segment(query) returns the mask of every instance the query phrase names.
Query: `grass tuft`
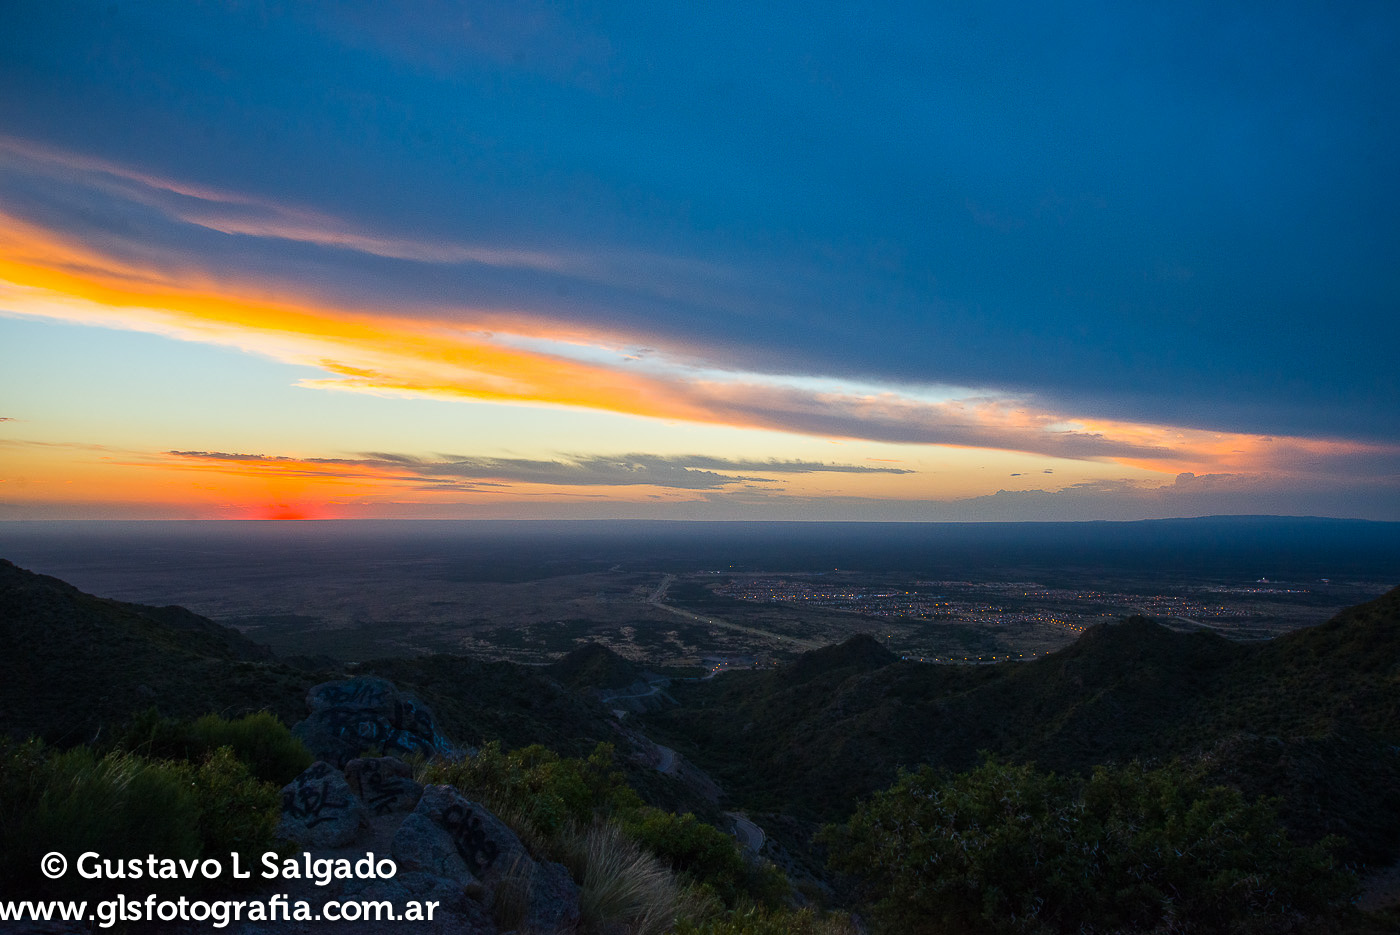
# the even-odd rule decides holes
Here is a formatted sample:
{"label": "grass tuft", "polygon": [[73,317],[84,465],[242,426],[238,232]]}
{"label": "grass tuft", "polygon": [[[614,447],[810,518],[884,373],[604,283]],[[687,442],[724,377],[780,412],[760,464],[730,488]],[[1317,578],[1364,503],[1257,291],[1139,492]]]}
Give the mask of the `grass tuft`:
{"label": "grass tuft", "polygon": [[519,931],[525,924],[529,913],[530,895],[533,882],[534,863],[526,854],[518,852],[511,865],[494,887],[491,909],[493,918],[500,931]]}
{"label": "grass tuft", "polygon": [[670,929],[683,910],[688,914],[702,914],[708,906],[703,897],[686,891],[666,863],[643,849],[614,823],[599,821],[562,836],[564,862],[580,885],[580,912],[586,929],[598,930],[605,924],[624,923],[631,935],[660,935]]}

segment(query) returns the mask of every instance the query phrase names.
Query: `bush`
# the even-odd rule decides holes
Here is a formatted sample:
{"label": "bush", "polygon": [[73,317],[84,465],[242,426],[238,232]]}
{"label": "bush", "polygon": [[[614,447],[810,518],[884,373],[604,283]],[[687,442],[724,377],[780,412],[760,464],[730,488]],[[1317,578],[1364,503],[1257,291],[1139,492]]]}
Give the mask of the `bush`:
{"label": "bush", "polygon": [[679,816],[653,807],[639,807],[621,815],[622,826],[628,835],[690,879],[710,889],[729,906],[735,906],[743,897],[774,905],[782,902],[789,896],[790,888],[783,874],[770,864],[756,865],[745,859],[730,836],[688,813]]}
{"label": "bush", "polygon": [[[280,805],[277,787],[255,780],[228,747],[214,751],[198,765],[185,762],[149,759],[130,752],[114,751],[101,756],[86,746],[55,753],[35,741],[0,747],[0,880],[14,884],[17,898],[31,898],[28,894],[103,896],[116,891],[124,881],[87,881],[71,870],[61,881],[50,882],[39,873],[41,856],[55,850],[74,862],[84,851],[94,851],[107,859],[122,860],[153,855],[161,859],[190,860],[209,855],[225,861],[231,851],[239,851],[249,866],[253,856],[273,846]],[[189,884],[166,883],[177,890]]]}
{"label": "bush", "polygon": [[273,713],[262,711],[231,720],[212,714],[190,721],[162,718],[153,707],[135,719],[126,729],[118,745],[148,757],[185,760],[197,763],[221,747],[231,748],[235,756],[248,766],[253,776],[281,788],[312,764],[312,757],[300,740]]}
{"label": "bush", "polygon": [[[646,879],[652,878],[642,867],[660,867],[669,881],[674,872],[731,906],[746,898],[777,905],[791,894],[786,877],[772,864],[754,865],[745,860],[730,836],[688,814],[680,816],[644,805],[613,765],[613,746],[600,743],[587,759],[564,758],[539,745],[508,752],[492,741],[475,756],[459,762],[425,764],[419,777],[423,782],[452,784],[512,827],[533,854],[566,863],[581,886],[605,894],[611,890],[607,878],[626,888],[626,881],[596,868],[612,866],[604,856],[617,855]],[[594,873],[590,884],[583,875]],[[613,897],[599,896],[607,904]]]}
{"label": "bush", "polygon": [[194,773],[194,791],[200,814],[199,826],[202,854],[225,859],[231,852],[238,852],[243,866],[254,865],[257,856],[273,848],[276,842],[276,832],[281,812],[281,801],[278,787],[255,778],[230,747],[224,746],[209,754]]}
{"label": "bush", "polygon": [[312,755],[286,725],[270,712],[261,711],[230,721],[216,715],[206,715],[193,722],[192,734],[201,748],[200,754],[206,754],[223,747],[231,748],[234,755],[246,765],[253,777],[280,787],[291,781],[313,763]]}
{"label": "bush", "polygon": [[623,923],[632,935],[658,935],[669,930],[680,913],[696,914],[698,905],[688,898],[684,888],[665,862],[641,847],[612,822],[600,821],[565,836],[564,861],[580,885],[580,913],[585,926],[593,930],[606,930],[607,926]]}
{"label": "bush", "polygon": [[425,782],[452,784],[496,814],[507,813],[523,816],[544,837],[556,837],[568,824],[591,825],[596,813],[607,813],[639,806],[641,802],[613,765],[613,746],[600,743],[587,759],[565,758],[539,745],[503,753],[500,744],[494,741],[483,747],[477,755],[458,762],[428,764],[421,777]]}
{"label": "bush", "polygon": [[84,880],[72,871],[62,881],[50,882],[39,873],[39,863],[44,854],[54,850],[75,861],[83,851],[95,851],[105,857],[121,859],[155,855],[177,859],[192,859],[200,856],[199,807],[188,766],[161,761],[149,761],[129,753],[113,752],[99,758],[86,746],[51,755],[35,741],[0,752],[0,867],[0,878],[15,885],[14,897],[27,898],[30,892],[58,895],[107,894],[122,881],[100,883]]}
{"label": "bush", "polygon": [[1189,932],[1282,931],[1340,906],[1354,892],[1355,878],[1330,857],[1331,842],[1304,847],[1288,840],[1269,801],[1247,801],[1236,789],[1208,786],[1180,764],[1153,770],[1141,766],[1099,767],[1088,780],[1061,778],[1024,766],[989,761],[973,771],[949,777],[927,768],[903,774],[895,786],[862,804],[847,825],[824,829],[823,838],[832,849],[832,866],[862,879],[875,899],[875,918],[885,930],[901,932]]}

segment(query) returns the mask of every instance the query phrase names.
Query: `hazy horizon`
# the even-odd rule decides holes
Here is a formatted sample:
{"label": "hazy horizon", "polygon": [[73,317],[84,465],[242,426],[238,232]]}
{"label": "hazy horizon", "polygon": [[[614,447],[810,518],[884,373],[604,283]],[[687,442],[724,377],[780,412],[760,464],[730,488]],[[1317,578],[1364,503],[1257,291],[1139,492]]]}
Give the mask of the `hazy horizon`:
{"label": "hazy horizon", "polygon": [[[1043,563],[1140,563],[1149,555],[1170,555],[1180,564],[1201,565],[1216,561],[1259,566],[1278,561],[1303,561],[1310,566],[1330,561],[1392,573],[1400,585],[1400,523],[1314,517],[1220,516],[1141,521],[920,523],[904,522],[589,520],[161,520],[131,521],[39,520],[0,522],[0,558],[16,559],[10,552],[37,549],[47,555],[84,554],[117,563],[138,561],[132,549],[116,547],[122,543],[200,543],[221,548],[234,561],[253,543],[304,543],[331,550],[389,546],[430,562],[451,557],[455,546],[478,543],[489,560],[497,543],[519,540],[538,554],[585,560],[594,545],[651,564],[680,560],[693,567],[709,561],[773,563],[795,554],[819,568],[831,555],[854,554],[869,569],[903,568],[936,555],[942,561],[960,554],[995,563],[1000,552]],[[306,557],[293,550],[278,556],[292,565]]]}

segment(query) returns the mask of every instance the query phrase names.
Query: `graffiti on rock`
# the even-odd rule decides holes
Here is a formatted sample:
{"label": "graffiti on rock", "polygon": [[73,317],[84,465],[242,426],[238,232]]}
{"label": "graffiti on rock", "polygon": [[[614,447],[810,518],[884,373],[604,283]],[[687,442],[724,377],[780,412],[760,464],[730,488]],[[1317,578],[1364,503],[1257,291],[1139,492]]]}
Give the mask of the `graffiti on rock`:
{"label": "graffiti on rock", "polygon": [[499,846],[488,838],[480,817],[475,815],[471,809],[459,804],[454,804],[443,811],[442,824],[451,836],[458,851],[472,873],[479,876],[485,869],[490,867],[499,855]]}
{"label": "graffiti on rock", "polygon": [[351,681],[322,685],[317,693],[317,698],[332,707],[373,708],[379,705],[384,693],[383,687],[366,681]]}
{"label": "graffiti on rock", "polygon": [[361,775],[361,796],[366,805],[377,814],[384,814],[392,811],[401,798],[412,798],[420,787],[408,777],[393,774],[381,768],[368,768]]}
{"label": "graffiti on rock", "polygon": [[434,728],[430,714],[411,701],[401,699],[395,701],[389,714],[382,714],[374,710],[359,706],[337,706],[326,709],[320,715],[335,734],[360,749],[376,745],[386,754],[408,754],[419,753],[431,757],[443,743]]}
{"label": "graffiti on rock", "polygon": [[283,812],[304,823],[307,828],[314,827],[320,823],[338,818],[343,811],[352,805],[348,798],[336,796],[332,791],[330,778],[325,778],[318,782],[303,782],[296,784],[295,788],[283,792]]}

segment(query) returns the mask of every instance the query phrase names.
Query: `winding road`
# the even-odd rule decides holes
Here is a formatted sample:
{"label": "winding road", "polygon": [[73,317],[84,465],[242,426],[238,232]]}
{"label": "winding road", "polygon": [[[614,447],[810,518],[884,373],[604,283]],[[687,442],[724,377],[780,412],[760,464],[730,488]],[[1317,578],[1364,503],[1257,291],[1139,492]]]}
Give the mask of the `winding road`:
{"label": "winding road", "polygon": [[726,816],[732,819],[734,823],[733,833],[745,850],[751,853],[756,854],[760,852],[766,840],[766,836],[762,829],[741,813],[733,812],[724,812]]}
{"label": "winding road", "polygon": [[700,623],[747,634],[786,642],[803,649],[818,649],[825,644],[816,641],[806,640],[771,631],[734,624],[711,616],[704,616],[664,603],[665,596],[676,576],[672,574],[666,574],[646,602],[654,606],[672,613]]}

